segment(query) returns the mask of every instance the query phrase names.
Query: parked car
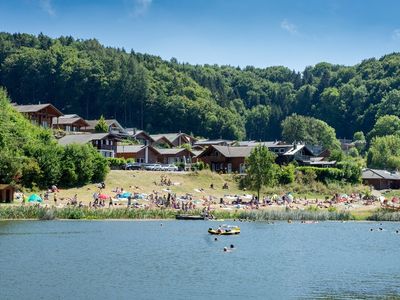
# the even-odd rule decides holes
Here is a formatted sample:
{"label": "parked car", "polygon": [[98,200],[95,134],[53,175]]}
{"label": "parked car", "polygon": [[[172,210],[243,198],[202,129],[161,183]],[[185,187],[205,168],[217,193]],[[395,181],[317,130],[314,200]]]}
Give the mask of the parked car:
{"label": "parked car", "polygon": [[159,164],[151,164],[153,165],[149,165],[145,167],[146,170],[157,171],[161,170],[162,166]]}
{"label": "parked car", "polygon": [[172,164],[167,164],[169,165],[164,165],[162,168],[162,170],[167,171],[178,171],[178,167],[177,166]]}
{"label": "parked car", "polygon": [[138,170],[142,169],[142,165],[139,163],[128,163],[126,164],[125,165],[125,170]]}

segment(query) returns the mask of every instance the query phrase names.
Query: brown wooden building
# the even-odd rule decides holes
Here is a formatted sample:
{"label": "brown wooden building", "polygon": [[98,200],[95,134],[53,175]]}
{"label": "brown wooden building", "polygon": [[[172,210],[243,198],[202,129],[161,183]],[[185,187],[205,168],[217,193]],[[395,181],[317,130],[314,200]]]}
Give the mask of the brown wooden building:
{"label": "brown wooden building", "polygon": [[154,163],[158,162],[159,155],[160,155],[158,151],[154,147],[146,145],[118,145],[117,148],[116,157],[120,158],[131,159],[135,159],[136,162],[141,163]]}
{"label": "brown wooden building", "polygon": [[67,135],[59,139],[58,142],[60,145],[81,144],[86,144],[90,143],[105,157],[115,157],[117,150],[117,144],[120,139],[114,135],[109,133],[98,133],[94,134],[88,133],[82,134],[75,134]]}
{"label": "brown wooden building", "polygon": [[8,184],[0,184],[0,202],[5,203],[9,203],[13,202],[14,198],[15,188],[12,186]]}
{"label": "brown wooden building", "polygon": [[53,118],[53,128],[63,130],[67,132],[77,132],[82,131],[89,126],[89,123],[82,118],[77,115],[66,115],[58,118]]}
{"label": "brown wooden building", "polygon": [[161,163],[165,164],[186,163],[192,163],[192,159],[195,155],[194,153],[184,148],[173,148],[169,149],[156,149],[159,153],[158,161]]}
{"label": "brown wooden building", "polygon": [[211,145],[205,150],[197,156],[197,159],[209,165],[210,169],[213,171],[229,173],[234,172],[243,173],[245,170],[245,160],[250,154],[253,148],[253,147],[226,146]]}
{"label": "brown wooden building", "polygon": [[363,184],[371,186],[378,190],[387,189],[400,189],[400,172],[392,172],[384,170],[380,170],[376,169],[367,168],[362,170],[362,178]]}
{"label": "brown wooden building", "polygon": [[51,104],[39,104],[37,105],[15,105],[14,108],[19,112],[25,115],[25,117],[29,119],[33,124],[47,128],[53,128],[53,119],[64,115],[55,107]]}

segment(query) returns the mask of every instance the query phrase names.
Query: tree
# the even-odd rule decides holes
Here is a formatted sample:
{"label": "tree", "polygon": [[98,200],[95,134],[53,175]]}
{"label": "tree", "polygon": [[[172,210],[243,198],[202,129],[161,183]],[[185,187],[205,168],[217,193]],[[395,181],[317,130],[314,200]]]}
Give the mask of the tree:
{"label": "tree", "polygon": [[368,152],[367,159],[367,163],[368,167],[380,169],[395,170],[400,170],[400,137],[396,135],[386,135],[388,136],[377,137],[373,138]]}
{"label": "tree", "polygon": [[379,108],[377,114],[379,116],[389,115],[393,115],[400,116],[400,90],[392,90],[384,97],[382,101],[379,105]]}
{"label": "tree", "polygon": [[260,200],[260,191],[263,186],[273,185],[276,179],[276,175],[279,167],[275,164],[275,160],[276,156],[273,152],[269,151],[266,146],[259,145],[253,149],[250,155],[246,160],[246,181],[249,188],[257,191],[258,200]]}
{"label": "tree", "polygon": [[400,132],[400,119],[398,116],[392,115],[385,115],[380,117],[379,117],[374,126],[372,130],[369,132],[368,137],[369,141],[370,141],[375,137],[383,136],[388,135],[392,135],[399,134]]}
{"label": "tree", "polygon": [[109,131],[109,128],[103,116],[102,114],[98,122],[95,127],[95,131],[99,133],[105,133]]}
{"label": "tree", "polygon": [[248,111],[246,118],[246,131],[248,139],[261,140],[265,140],[267,136],[266,135],[268,131],[268,126],[270,114],[270,107],[262,105],[257,105]]}
{"label": "tree", "polygon": [[331,150],[340,149],[340,144],[336,137],[335,130],[326,123],[320,120],[310,117],[306,117],[294,114],[294,115],[287,117],[282,123],[282,136],[286,142],[303,142],[307,144],[316,145],[320,145],[327,149]]}

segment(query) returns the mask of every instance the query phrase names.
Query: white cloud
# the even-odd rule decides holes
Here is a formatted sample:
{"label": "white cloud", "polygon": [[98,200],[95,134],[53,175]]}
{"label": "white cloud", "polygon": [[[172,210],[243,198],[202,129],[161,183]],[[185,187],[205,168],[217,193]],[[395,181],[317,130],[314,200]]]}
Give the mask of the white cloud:
{"label": "white cloud", "polygon": [[133,13],[134,16],[140,16],[145,14],[151,6],[152,0],[134,0],[134,4]]}
{"label": "white cloud", "polygon": [[49,15],[51,16],[55,16],[55,9],[54,9],[52,4],[52,0],[40,0],[39,3],[41,9]]}
{"label": "white cloud", "polygon": [[294,35],[299,33],[298,32],[296,25],[295,26],[292,22],[291,24],[287,19],[283,19],[280,25],[280,26],[282,29]]}
{"label": "white cloud", "polygon": [[400,40],[400,29],[395,29],[392,34],[392,38],[395,40]]}

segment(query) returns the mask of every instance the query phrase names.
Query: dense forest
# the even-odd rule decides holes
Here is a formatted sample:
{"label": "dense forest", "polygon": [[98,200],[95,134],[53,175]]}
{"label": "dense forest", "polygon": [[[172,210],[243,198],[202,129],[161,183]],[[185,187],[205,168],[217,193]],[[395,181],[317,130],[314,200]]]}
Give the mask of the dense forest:
{"label": "dense forest", "polygon": [[266,140],[280,138],[282,120],[294,113],[323,120],[335,129],[338,137],[352,138],[355,132],[370,132],[378,117],[386,115],[400,116],[400,53],[388,54],[379,59],[367,59],[354,66],[333,65],[324,62],[308,67],[302,72],[297,72],[282,66],[263,68],[208,65],[192,65],[172,59],[168,62],[156,56],[102,46],[97,40],[77,40],[71,37],[50,38],[42,34],[37,35],[0,33],[0,85],[6,89],[12,101],[22,104],[27,104],[51,102],[65,113],[76,113],[88,119],[98,118],[101,114],[108,118],[116,118],[127,127],[142,128],[152,133],[182,130],[195,135],[213,138],[246,139]]}

